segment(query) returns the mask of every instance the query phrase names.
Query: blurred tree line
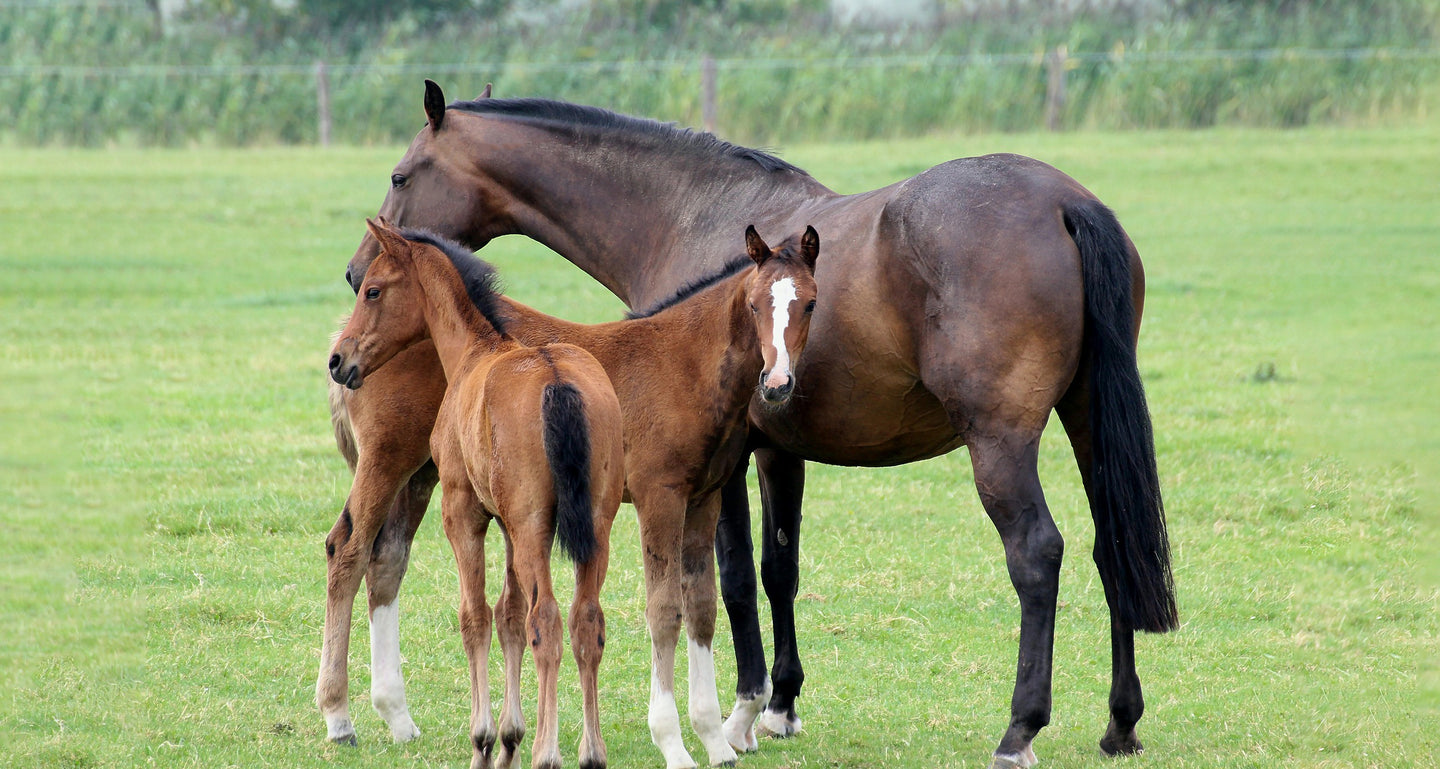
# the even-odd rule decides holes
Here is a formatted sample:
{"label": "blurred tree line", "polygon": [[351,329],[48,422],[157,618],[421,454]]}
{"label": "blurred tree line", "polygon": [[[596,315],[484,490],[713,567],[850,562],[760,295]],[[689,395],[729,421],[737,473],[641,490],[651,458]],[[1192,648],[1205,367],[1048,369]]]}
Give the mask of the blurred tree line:
{"label": "blurred tree line", "polygon": [[[86,0],[56,3],[0,2],[0,140],[70,144],[301,143],[317,140],[317,62],[326,62],[335,139],[345,142],[401,142],[413,135],[421,77],[438,79],[452,97],[469,97],[493,81],[498,95],[560,98],[697,126],[701,121],[700,59],[718,58],[719,133],[743,142],[915,135],[932,131],[1032,131],[1046,125],[1046,52],[1069,51],[1062,128],[1190,128],[1217,125],[1287,126],[1415,121],[1440,114],[1440,0],[909,0],[909,15],[842,14],[841,2],[893,10],[898,0]],[[1293,48],[1321,53],[1317,56],[1274,55]]]}

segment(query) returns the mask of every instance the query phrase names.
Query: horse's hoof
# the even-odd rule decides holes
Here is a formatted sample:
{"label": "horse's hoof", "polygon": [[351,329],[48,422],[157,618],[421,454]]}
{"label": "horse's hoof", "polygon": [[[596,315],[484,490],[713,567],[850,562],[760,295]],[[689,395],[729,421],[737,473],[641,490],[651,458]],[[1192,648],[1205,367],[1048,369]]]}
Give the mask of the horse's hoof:
{"label": "horse's hoof", "polygon": [[1108,757],[1113,757],[1139,754],[1144,752],[1144,747],[1133,732],[1127,737],[1116,737],[1108,734],[1100,741],[1099,746],[1102,754]]}
{"label": "horse's hoof", "polygon": [[358,741],[357,736],[353,733],[345,735],[341,735],[329,737],[329,741],[335,744],[350,747],[358,747]]}
{"label": "horse's hoof", "polygon": [[784,713],[766,710],[760,717],[755,727],[756,732],[763,735],[776,738],[788,738],[795,735],[801,730],[802,722],[798,717]]}
{"label": "horse's hoof", "polygon": [[997,753],[990,757],[990,769],[1029,769],[1041,761],[1035,757],[1035,749],[1027,744],[1024,749],[1018,753]]}
{"label": "horse's hoof", "polygon": [[391,726],[392,738],[395,743],[406,743],[417,739],[421,734],[419,729],[413,722],[407,720],[407,722]]}

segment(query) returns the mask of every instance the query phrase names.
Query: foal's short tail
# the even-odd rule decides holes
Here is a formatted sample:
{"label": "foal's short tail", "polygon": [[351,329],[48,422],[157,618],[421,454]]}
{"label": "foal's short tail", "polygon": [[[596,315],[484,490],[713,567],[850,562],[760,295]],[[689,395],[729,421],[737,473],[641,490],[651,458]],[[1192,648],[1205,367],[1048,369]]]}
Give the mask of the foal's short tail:
{"label": "foal's short tail", "polygon": [[562,552],[574,562],[584,564],[592,558],[597,546],[594,528],[590,478],[591,447],[581,393],[570,383],[549,384],[543,392],[542,409],[544,428],[544,445],[553,480],[556,500],[555,531]]}
{"label": "foal's short tail", "polygon": [[1097,201],[1091,200],[1066,207],[1064,220],[1081,256],[1085,296],[1084,343],[1090,375],[1089,420],[1092,446],[1091,485],[1092,512],[1097,528],[1097,560],[1102,570],[1113,569],[1119,619],[1134,629],[1159,633],[1178,627],[1179,622],[1150,416],[1136,360],[1130,255],[1126,237],[1112,211]]}

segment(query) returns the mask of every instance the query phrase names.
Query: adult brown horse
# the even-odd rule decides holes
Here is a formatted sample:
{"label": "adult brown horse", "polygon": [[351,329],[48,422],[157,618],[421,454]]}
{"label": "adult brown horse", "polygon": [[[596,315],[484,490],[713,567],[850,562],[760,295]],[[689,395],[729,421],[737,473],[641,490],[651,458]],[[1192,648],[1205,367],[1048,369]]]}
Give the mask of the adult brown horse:
{"label": "adult brown horse", "polygon": [[[784,732],[796,726],[793,705],[802,677],[794,645],[793,620],[803,459],[846,465],[891,465],[928,458],[968,445],[980,499],[1001,537],[1022,613],[1017,672],[1008,727],[994,752],[993,767],[1033,765],[1032,740],[1049,719],[1054,622],[1063,540],[1046,506],[1037,471],[1038,440],[1052,410],[1058,414],[1074,449],[1097,530],[1093,552],[1110,610],[1112,651],[1111,720],[1100,744],[1108,755],[1140,751],[1136,727],[1144,706],[1134,660],[1134,632],[1173,630],[1178,620],[1150,421],[1135,356],[1144,284],[1138,253],[1112,213],[1081,185],[1045,163],[1009,154],[954,160],[882,189],[855,195],[838,195],[795,167],[771,156],[667,125],[554,101],[485,99],[446,105],[439,86],[426,81],[426,123],[394,170],[381,214],[406,225],[427,227],[476,248],[503,234],[524,233],[566,257],[632,306],[646,305],[721,262],[732,248],[722,235],[753,221],[762,233],[791,231],[809,221],[826,233],[827,256],[815,275],[822,294],[796,396],[785,409],[751,409],[764,510],[762,575],[776,621],[776,672],[769,714]],[[736,634],[740,702],[753,701],[768,688],[754,615],[748,527],[744,521],[720,532],[722,585],[743,587],[725,598]],[[429,470],[422,468],[396,498],[368,575],[372,608],[392,606],[414,528],[428,496]],[[377,249],[367,237],[346,274],[355,286]],[[740,480],[728,487],[727,502],[738,502]],[[733,522],[747,515],[733,504],[725,513]]]}
{"label": "adult brown horse", "polygon": [[607,764],[598,711],[598,669],[604,646],[604,619],[599,598],[609,560],[609,533],[624,492],[624,437],[620,403],[606,370],[585,349],[562,343],[525,347],[507,333],[492,290],[494,272],[467,255],[456,259],[433,244],[409,238],[383,224],[367,220],[370,233],[383,247],[361,288],[354,311],[333,346],[328,368],[334,381],[354,390],[413,343],[430,340],[442,366],[443,397],[428,438],[443,488],[443,524],[455,556],[461,586],[460,625],[471,677],[472,767],[488,769],[497,736],[502,738],[501,766],[510,766],[524,726],[519,716],[519,662],[525,644],[502,644],[508,672],[504,696],[518,722],[497,729],[490,705],[488,669],[492,616],[485,590],[485,538],[491,518],[500,522],[506,543],[505,582],[495,619],[533,647],[539,688],[534,768],[559,768],[557,682],[562,647],[561,622],[549,571],[552,541],[575,562],[576,587],[570,615],[571,646],[580,674],[584,714],[580,753],[581,769],[600,769]]}

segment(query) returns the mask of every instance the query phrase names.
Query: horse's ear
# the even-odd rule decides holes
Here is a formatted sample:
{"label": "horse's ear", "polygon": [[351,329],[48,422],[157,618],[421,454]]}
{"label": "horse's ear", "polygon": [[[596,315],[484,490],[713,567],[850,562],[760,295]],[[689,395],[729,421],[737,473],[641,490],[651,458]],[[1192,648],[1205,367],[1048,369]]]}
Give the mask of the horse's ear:
{"label": "horse's ear", "polygon": [[439,131],[443,122],[445,113],[445,98],[441,87],[432,80],[426,79],[425,86],[424,107],[430,127],[435,132]]}
{"label": "horse's ear", "polygon": [[758,234],[753,225],[748,225],[745,233],[747,252],[748,256],[758,265],[763,265],[765,261],[769,259],[772,253],[769,247]]}
{"label": "horse's ear", "polygon": [[487,99],[491,97],[493,83],[487,83],[481,93],[476,98],[476,100]]}
{"label": "horse's ear", "polygon": [[817,231],[811,226],[808,225],[801,239],[801,256],[813,271],[817,261],[819,252],[819,237]]}
{"label": "horse's ear", "polygon": [[386,252],[396,255],[403,250],[406,242],[402,236],[387,223],[383,219],[379,221],[367,218],[366,223],[369,232],[380,244],[382,252]]}

